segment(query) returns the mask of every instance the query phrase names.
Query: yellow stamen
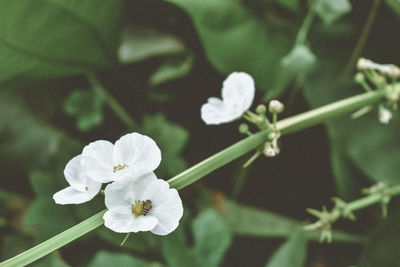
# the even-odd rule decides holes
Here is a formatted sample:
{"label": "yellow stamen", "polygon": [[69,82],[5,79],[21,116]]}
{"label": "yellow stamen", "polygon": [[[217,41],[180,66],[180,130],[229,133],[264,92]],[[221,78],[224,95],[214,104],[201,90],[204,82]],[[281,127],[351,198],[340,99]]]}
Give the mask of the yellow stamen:
{"label": "yellow stamen", "polygon": [[133,204],[131,208],[132,214],[136,215],[134,216],[136,217],[141,216],[143,212],[143,202],[141,201],[135,201],[135,203]]}
{"label": "yellow stamen", "polygon": [[123,164],[124,165],[119,164],[118,165],[113,167],[113,172],[115,172],[123,169],[129,165]]}

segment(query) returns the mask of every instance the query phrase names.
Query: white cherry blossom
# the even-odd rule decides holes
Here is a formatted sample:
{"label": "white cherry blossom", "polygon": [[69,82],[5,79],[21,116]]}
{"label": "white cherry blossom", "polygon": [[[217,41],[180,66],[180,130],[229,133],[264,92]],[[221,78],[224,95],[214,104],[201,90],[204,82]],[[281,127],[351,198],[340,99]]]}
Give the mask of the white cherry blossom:
{"label": "white cherry blossom", "polygon": [[249,74],[242,72],[232,72],[223,83],[222,92],[222,99],[214,97],[210,97],[207,103],[203,104],[201,108],[201,117],[204,122],[209,125],[212,124],[218,125],[218,124],[230,122],[242,116],[244,112],[249,109],[253,101],[255,93],[255,87],[253,78]]}
{"label": "white cherry blossom", "polygon": [[157,178],[154,173],[147,173],[138,178],[130,177],[124,178],[108,185],[105,189],[105,203],[108,210],[104,215],[105,226],[116,232],[123,233],[146,231],[150,231],[155,234],[160,235],[166,235],[176,229],[183,214],[183,209],[182,202],[176,189],[171,189],[166,181]]}
{"label": "white cherry blossom", "polygon": [[131,133],[123,136],[113,144],[109,141],[101,140],[93,142],[83,148],[81,164],[88,176],[97,182],[104,183],[115,181],[127,177],[136,177],[153,171],[159,166],[161,159],[161,151],[153,140],[147,136],[136,133]]}
{"label": "white cherry blossom", "polygon": [[86,202],[90,200],[97,195],[101,187],[101,183],[96,182],[89,178],[84,172],[80,164],[81,159],[82,155],[78,155],[69,161],[66,166],[64,170],[64,174],[66,179],[70,186],[64,189],[59,191],[53,195],[53,198],[57,204],[78,204]]}

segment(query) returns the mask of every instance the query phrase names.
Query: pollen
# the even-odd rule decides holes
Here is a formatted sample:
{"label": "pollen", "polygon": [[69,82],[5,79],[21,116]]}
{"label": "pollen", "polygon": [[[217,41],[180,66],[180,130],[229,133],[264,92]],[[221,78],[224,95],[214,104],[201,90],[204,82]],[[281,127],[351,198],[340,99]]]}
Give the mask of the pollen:
{"label": "pollen", "polygon": [[88,191],[88,187],[86,185],[85,190]]}
{"label": "pollen", "polygon": [[132,205],[131,210],[133,215],[134,213],[135,217],[141,216],[143,213],[143,202],[141,201],[134,201],[136,202]]}
{"label": "pollen", "polygon": [[113,171],[114,173],[118,171],[123,169],[129,165],[123,164],[124,165],[118,164],[118,165],[113,167]]}

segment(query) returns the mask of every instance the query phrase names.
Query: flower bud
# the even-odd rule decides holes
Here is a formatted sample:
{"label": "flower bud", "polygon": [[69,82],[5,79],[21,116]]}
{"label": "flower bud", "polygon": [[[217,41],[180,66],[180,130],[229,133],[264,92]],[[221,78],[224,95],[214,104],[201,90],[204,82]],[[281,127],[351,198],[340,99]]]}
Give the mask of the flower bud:
{"label": "flower bud", "polygon": [[269,104],[269,111],[272,113],[276,113],[278,114],[283,112],[284,110],[284,105],[280,102],[277,100],[271,100]]}
{"label": "flower bud", "polygon": [[265,114],[267,109],[266,110],[266,106],[262,104],[261,104],[257,106],[256,109],[256,113],[261,114]]}
{"label": "flower bud", "polygon": [[360,58],[357,63],[357,68],[360,70],[364,70],[370,68],[371,66],[372,61],[369,60],[365,58]]}
{"label": "flower bud", "polygon": [[393,115],[392,115],[391,111],[386,108],[383,107],[379,109],[378,115],[380,123],[384,124],[388,124],[390,120],[391,120]]}
{"label": "flower bud", "polygon": [[243,123],[240,124],[238,129],[241,134],[247,134],[249,132],[249,128],[247,124]]}
{"label": "flower bud", "polygon": [[365,76],[364,74],[359,72],[359,73],[356,74],[354,78],[357,83],[363,83],[361,82],[365,81]]}

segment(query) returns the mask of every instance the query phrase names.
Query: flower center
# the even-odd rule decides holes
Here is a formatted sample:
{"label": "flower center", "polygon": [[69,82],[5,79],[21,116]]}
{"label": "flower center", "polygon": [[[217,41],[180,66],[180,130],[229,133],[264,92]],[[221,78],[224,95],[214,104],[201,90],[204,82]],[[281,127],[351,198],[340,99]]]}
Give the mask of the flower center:
{"label": "flower center", "polygon": [[88,187],[86,185],[85,190],[88,191]]}
{"label": "flower center", "polygon": [[150,200],[142,201],[136,200],[134,204],[132,204],[131,209],[132,214],[136,217],[143,216],[141,215],[145,216],[148,214],[152,207],[152,203]]}
{"label": "flower center", "polygon": [[113,167],[113,171],[114,173],[125,168],[126,167],[128,167],[128,165],[124,164],[123,165],[119,164],[118,165]]}

